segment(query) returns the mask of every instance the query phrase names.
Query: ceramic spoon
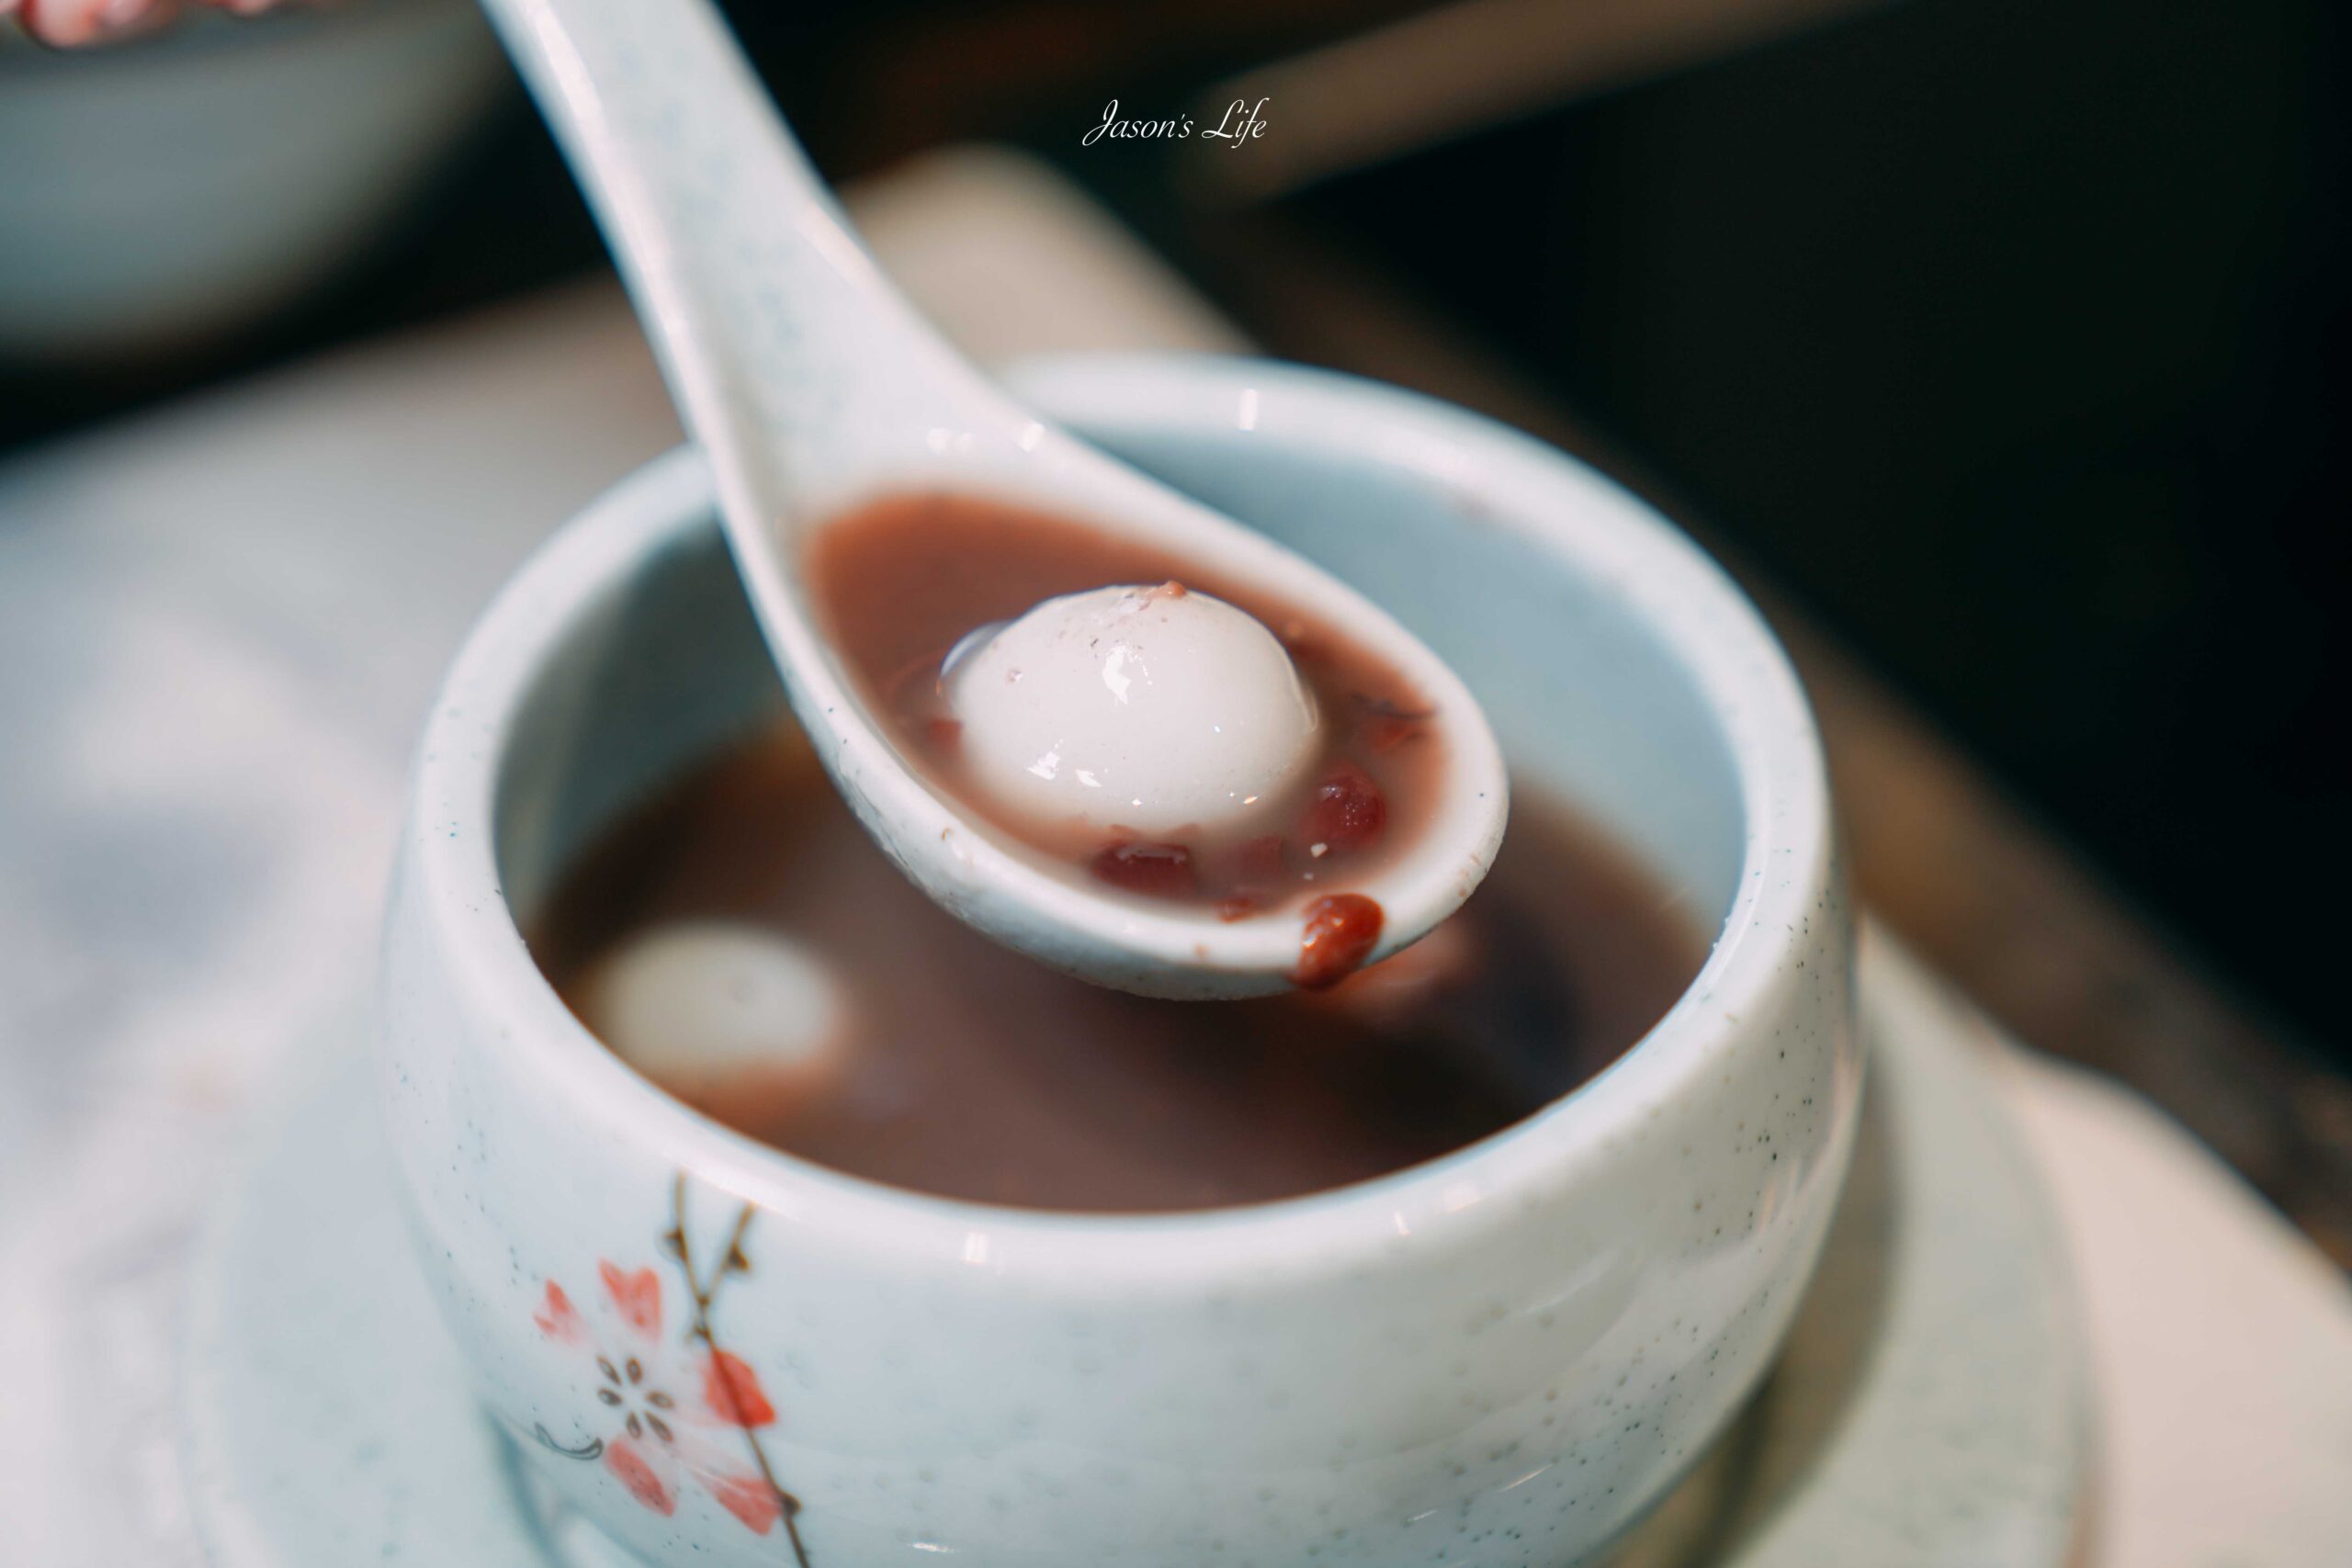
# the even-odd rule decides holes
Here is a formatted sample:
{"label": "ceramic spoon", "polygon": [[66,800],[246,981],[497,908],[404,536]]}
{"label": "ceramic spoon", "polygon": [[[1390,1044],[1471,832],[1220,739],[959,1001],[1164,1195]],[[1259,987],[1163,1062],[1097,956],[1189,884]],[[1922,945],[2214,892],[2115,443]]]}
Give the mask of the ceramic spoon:
{"label": "ceramic spoon", "polygon": [[1413,942],[1455,910],[1486,874],[1503,831],[1508,793],[1500,753],[1474,698],[1444,663],[1378,608],[1298,556],[1060,433],[1017,406],[950,348],[880,275],[707,0],[485,0],[591,198],[689,427],[713,469],[728,538],[797,714],[841,791],[885,852],[942,908],[1003,943],[1085,980],[1149,995],[1235,998],[1285,989],[1300,959],[1300,921],[1278,913],[1227,923],[1204,907],[1148,904],[1046,867],[916,777],[867,711],[813,615],[799,567],[809,533],[874,494],[911,490],[962,491],[1021,502],[1139,538],[1303,609],[1380,651],[1442,714],[1448,749],[1440,804],[1408,852],[1348,887],[1379,902],[1385,917],[1373,962]]}

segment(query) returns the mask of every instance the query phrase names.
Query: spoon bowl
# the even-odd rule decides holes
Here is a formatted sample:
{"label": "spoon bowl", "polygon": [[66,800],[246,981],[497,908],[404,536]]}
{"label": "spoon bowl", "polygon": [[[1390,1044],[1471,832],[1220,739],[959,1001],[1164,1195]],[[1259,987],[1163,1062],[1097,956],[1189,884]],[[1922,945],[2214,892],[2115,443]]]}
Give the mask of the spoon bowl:
{"label": "spoon bowl", "polygon": [[1500,842],[1509,805],[1503,758],[1475,697],[1444,662],[1376,605],[1299,556],[1082,444],[1021,407],[957,355],[879,274],[707,0],[485,0],[489,10],[565,149],[608,237],[688,427],[711,466],[729,544],[799,719],[861,824],[934,902],[1003,943],[1078,977],[1145,995],[1231,998],[1287,989],[1301,961],[1300,923],[1273,914],[1227,922],[1208,908],[1150,903],[1066,876],[922,779],[882,730],[815,614],[801,562],[817,534],[864,502],[889,493],[942,491],[1083,519],[1104,536],[1151,545],[1348,633],[1384,660],[1442,716],[1446,745],[1431,809],[1410,845],[1346,888],[1376,900],[1385,918],[1370,963],[1408,945],[1455,911],[1483,878]]}

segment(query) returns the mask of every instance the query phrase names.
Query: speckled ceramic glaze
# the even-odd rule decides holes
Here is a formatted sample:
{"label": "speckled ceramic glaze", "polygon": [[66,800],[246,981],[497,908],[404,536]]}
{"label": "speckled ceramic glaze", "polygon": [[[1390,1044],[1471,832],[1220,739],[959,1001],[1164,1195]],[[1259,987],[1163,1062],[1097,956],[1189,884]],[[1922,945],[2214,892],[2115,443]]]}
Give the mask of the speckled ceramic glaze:
{"label": "speckled ceramic glaze", "polygon": [[[2084,1476],[2086,1375],[2074,1300],[2045,1190],[1987,1077],[1986,1026],[1881,937],[1862,942],[1857,985],[1870,1058],[1851,1172],[1806,1295],[1764,1386],[1692,1472],[1603,1560],[1613,1568],[2058,1568],[2070,1562]],[[616,1550],[588,1522],[521,1472],[521,1450],[482,1410],[419,1271],[406,1267],[389,1158],[356,1042],[365,1032],[356,1015],[303,1042],[273,1107],[244,1132],[241,1157],[192,1256],[179,1425],[192,1508],[215,1568],[318,1568],[319,1564],[402,1562],[457,1568],[614,1568]]]}
{"label": "speckled ceramic glaze", "polygon": [[644,471],[568,527],[496,602],[458,660],[425,733],[389,923],[379,1090],[428,1275],[486,1402],[551,1489],[624,1544],[654,1560],[862,1568],[955,1555],[1007,1568],[1190,1563],[1566,1563],[1613,1538],[1692,1461],[1770,1361],[1819,1248],[1851,1148],[1859,1079],[1850,959],[1817,740],[1790,669],[1752,610],[1705,558],[1629,496],[1559,454],[1466,414],[1363,383],[1250,362],[1084,360],[1035,367],[1022,389],[1052,414],[1328,565],[1419,632],[1474,687],[1522,776],[1570,795],[1724,921],[1691,991],[1623,1061],[1544,1113],[1438,1162],[1304,1200],[1196,1216],[1095,1217],[998,1210],[907,1194],[805,1165],[707,1122],[645,1085],[580,1029],[534,967],[518,933],[571,848],[709,748],[776,718],[782,700],[719,539],[701,468],[683,455]]}

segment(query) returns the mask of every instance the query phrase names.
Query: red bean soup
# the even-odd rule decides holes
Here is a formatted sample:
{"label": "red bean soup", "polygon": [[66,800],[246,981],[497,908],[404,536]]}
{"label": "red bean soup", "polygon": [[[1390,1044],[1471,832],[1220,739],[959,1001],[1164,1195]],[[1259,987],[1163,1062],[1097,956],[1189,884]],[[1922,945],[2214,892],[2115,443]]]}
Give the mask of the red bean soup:
{"label": "red bean soup", "polygon": [[[832,997],[821,1046],[791,1072],[679,1075],[648,1057],[641,1070],[705,1113],[790,1154],[857,1177],[944,1197],[1040,1209],[1104,1212],[1193,1211],[1292,1197],[1378,1176],[1444,1155],[1532,1115],[1616,1060],[1673,1005],[1706,957],[1712,919],[1557,799],[1519,779],[1510,833],[1490,875],[1456,917],[1395,958],[1284,996],[1233,1003],[1152,1000],[1087,986],[1001,948],[928,902],[862,832],[797,729],[784,726],[711,758],[617,822],[574,858],[530,935],[535,955],[583,1023],[600,1028],[596,978],[634,944],[678,929],[736,929],[790,950]],[[1316,902],[1415,833],[1442,729],[1392,674],[1349,642],[1079,524],[970,501],[916,495],[883,502],[826,531],[810,564],[818,606],[902,750],[944,791],[956,789],[955,735],[943,728],[935,674],[945,651],[974,626],[1020,615],[1043,598],[1112,583],[1185,581],[1249,609],[1282,637],[1323,708],[1326,749],[1272,843],[1056,842],[1050,826],[1006,820],[1001,829],[1136,897],[1208,901],[1234,918],[1315,919]]]}

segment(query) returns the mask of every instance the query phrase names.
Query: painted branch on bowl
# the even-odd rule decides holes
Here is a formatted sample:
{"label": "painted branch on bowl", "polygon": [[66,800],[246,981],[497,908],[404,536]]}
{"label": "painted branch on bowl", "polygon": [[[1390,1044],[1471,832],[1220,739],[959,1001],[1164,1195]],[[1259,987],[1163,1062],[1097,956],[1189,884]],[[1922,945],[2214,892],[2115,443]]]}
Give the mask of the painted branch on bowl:
{"label": "painted branch on bowl", "polygon": [[[688,1318],[675,1333],[665,1332],[665,1301],[661,1276],[651,1266],[629,1269],[601,1259],[597,1269],[602,1291],[585,1313],[556,1280],[547,1279],[533,1321],[547,1340],[590,1355],[597,1373],[594,1393],[611,1429],[598,1432],[583,1422],[580,1437],[567,1443],[536,1421],[529,1435],[548,1452],[578,1461],[599,1461],[639,1505],[667,1518],[680,1506],[682,1472],[753,1534],[768,1535],[780,1521],[797,1568],[810,1568],[811,1559],[797,1525],[803,1504],[779,1483],[762,1435],[778,1417],[752,1366],[722,1343],[712,1315],[727,1280],[752,1270],[745,1246],[757,1209],[741,1204],[717,1258],[699,1263],[689,1235],[687,1179],[682,1171],[673,1181],[671,1226],[659,1244],[684,1278]],[[725,1438],[737,1435],[751,1462],[748,1470]]]}

